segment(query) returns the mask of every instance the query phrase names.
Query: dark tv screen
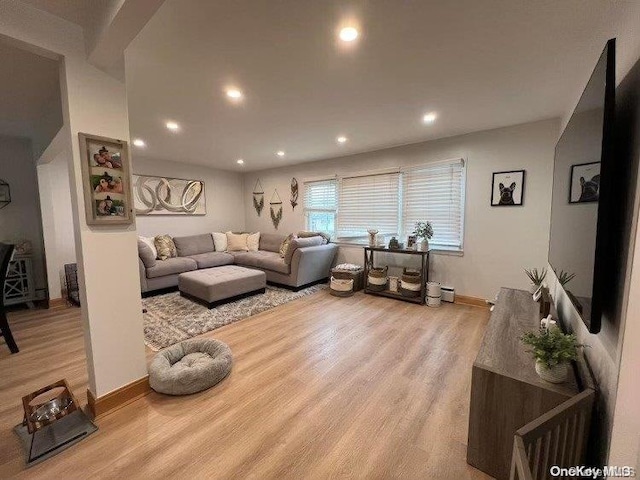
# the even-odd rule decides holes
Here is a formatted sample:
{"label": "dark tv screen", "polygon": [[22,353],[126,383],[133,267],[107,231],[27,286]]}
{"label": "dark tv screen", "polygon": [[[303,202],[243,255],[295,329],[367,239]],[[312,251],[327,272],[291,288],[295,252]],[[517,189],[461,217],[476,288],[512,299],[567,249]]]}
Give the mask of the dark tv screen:
{"label": "dark tv screen", "polygon": [[610,220],[615,203],[615,169],[613,154],[613,128],[615,96],[615,40],[610,40],[601,55],[578,103],[556,146],[555,155],[550,236],[549,261],[559,278],[564,275],[565,282],[563,287],[590,332],[597,333],[600,329],[601,319],[606,303],[607,280],[611,274],[607,257],[612,235]]}

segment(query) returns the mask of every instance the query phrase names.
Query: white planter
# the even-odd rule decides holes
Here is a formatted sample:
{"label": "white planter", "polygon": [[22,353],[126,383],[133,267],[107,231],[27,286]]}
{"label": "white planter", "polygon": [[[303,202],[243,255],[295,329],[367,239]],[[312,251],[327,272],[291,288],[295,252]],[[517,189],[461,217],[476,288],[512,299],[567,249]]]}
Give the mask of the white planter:
{"label": "white planter", "polygon": [[537,360],[535,365],[535,369],[537,373],[542,379],[551,383],[562,383],[567,380],[568,372],[568,364],[564,363],[557,365],[550,369],[546,367],[543,363]]}
{"label": "white planter", "polygon": [[427,239],[423,239],[421,242],[417,243],[417,251],[421,251],[425,252],[428,251],[429,247],[429,244]]}

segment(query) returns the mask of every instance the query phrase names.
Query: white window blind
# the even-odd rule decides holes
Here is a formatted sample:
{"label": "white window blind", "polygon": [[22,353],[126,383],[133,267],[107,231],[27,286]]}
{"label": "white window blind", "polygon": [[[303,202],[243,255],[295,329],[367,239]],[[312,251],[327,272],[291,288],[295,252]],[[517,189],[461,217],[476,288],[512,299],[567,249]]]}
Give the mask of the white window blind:
{"label": "white window blind", "polygon": [[433,227],[434,235],[430,242],[433,247],[440,248],[461,250],[463,246],[464,202],[464,161],[460,159],[454,161],[435,164],[431,166],[417,167],[403,171],[403,219],[402,223],[405,235],[410,235],[413,231],[416,221],[430,221]]}
{"label": "white window blind", "polygon": [[368,229],[377,229],[382,235],[397,235],[399,231],[399,190],[400,186],[399,173],[388,173],[354,177],[346,177],[341,180],[339,199],[338,218],[338,238],[345,239],[349,238],[366,237]]}
{"label": "white window blind", "polygon": [[337,180],[333,179],[328,179],[324,180],[304,182],[304,209],[306,221],[306,229],[312,231],[318,231],[326,233],[332,237],[335,237],[335,226],[337,203]]}

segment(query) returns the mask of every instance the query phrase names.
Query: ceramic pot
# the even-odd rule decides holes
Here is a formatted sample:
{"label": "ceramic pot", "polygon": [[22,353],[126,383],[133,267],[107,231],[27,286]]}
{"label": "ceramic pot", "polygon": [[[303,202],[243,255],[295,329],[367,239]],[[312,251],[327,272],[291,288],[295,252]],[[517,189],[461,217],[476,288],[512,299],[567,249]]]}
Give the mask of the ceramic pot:
{"label": "ceramic pot", "polygon": [[429,248],[429,243],[427,239],[426,238],[417,244],[418,246],[418,251],[426,252]]}
{"label": "ceramic pot", "polygon": [[542,379],[551,383],[563,383],[566,379],[568,375],[568,364],[566,363],[559,364],[550,369],[546,367],[543,363],[537,360],[535,365],[535,369],[537,373]]}

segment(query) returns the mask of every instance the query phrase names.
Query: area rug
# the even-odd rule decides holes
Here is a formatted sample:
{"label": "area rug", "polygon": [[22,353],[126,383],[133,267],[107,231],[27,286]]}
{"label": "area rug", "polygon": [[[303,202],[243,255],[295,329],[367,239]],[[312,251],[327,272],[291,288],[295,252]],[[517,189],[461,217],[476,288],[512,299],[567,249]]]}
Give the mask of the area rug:
{"label": "area rug", "polygon": [[316,285],[296,292],[267,285],[265,293],[256,295],[210,309],[200,304],[183,297],[177,292],[159,295],[142,299],[143,308],[147,310],[144,316],[144,333],[146,345],[156,351],[182,341],[270,309],[327,288],[327,285]]}

